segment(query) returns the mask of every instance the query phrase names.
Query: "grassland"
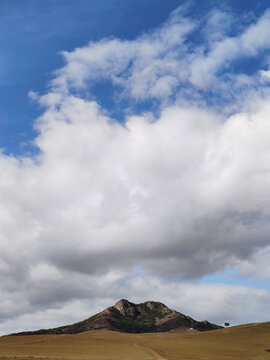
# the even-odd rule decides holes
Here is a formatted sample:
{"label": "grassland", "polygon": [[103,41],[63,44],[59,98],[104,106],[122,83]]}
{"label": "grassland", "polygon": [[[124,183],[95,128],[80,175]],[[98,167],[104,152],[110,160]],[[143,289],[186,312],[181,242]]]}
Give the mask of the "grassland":
{"label": "grassland", "polygon": [[201,333],[179,334],[167,333],[130,334],[101,330],[69,335],[37,335],[0,338],[0,359],[10,360],[28,359],[39,359],[46,360],[59,359],[118,360],[193,360],[197,359],[220,360],[230,359],[261,360],[270,359],[270,352],[264,351],[270,348],[270,322],[268,323],[244,325],[225,329]]}

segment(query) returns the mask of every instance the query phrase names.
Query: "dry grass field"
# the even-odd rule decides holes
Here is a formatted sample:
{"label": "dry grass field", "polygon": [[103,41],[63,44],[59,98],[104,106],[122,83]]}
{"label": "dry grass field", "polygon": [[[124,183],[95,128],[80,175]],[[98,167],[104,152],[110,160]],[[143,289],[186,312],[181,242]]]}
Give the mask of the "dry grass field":
{"label": "dry grass field", "polygon": [[270,359],[270,352],[264,351],[270,348],[270,323],[244,325],[202,333],[179,334],[169,333],[135,334],[129,334],[99,330],[86,332],[73,335],[38,335],[0,338],[0,359],[7,360],[31,359],[35,360],[40,359],[46,360],[59,359],[117,360],[189,360],[201,359],[216,360],[230,359],[261,360]]}

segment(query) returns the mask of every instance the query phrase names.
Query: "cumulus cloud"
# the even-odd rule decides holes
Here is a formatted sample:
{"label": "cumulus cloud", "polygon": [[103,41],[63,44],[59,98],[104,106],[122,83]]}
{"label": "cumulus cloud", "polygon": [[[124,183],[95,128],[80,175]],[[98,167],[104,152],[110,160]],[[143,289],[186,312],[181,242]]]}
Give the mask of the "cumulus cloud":
{"label": "cumulus cloud", "polygon": [[[39,135],[36,140],[41,152],[37,159],[17,159],[1,156],[1,195],[2,199],[1,234],[1,255],[2,295],[11,304],[10,311],[6,303],[1,314],[8,317],[21,313],[19,306],[14,314],[13,305],[17,303],[15,294],[22,295],[18,284],[23,284],[24,309],[44,307],[71,300],[79,294],[80,298],[97,296],[99,289],[97,282],[102,282],[101,293],[105,296],[106,283],[103,276],[114,269],[131,270],[132,265],[139,264],[149,273],[182,279],[197,277],[222,269],[227,265],[249,260],[256,249],[265,247],[269,242],[269,203],[265,195],[269,192],[269,150],[268,141],[270,130],[268,119],[269,103],[264,101],[254,114],[237,114],[224,121],[215,114],[200,109],[183,109],[176,106],[164,109],[159,119],[148,119],[147,115],[129,117],[124,126],[105,116],[95,103],[69,96],[56,108],[51,106],[38,121]],[[76,286],[70,287],[71,274],[77,277]],[[93,275],[98,281],[92,283]]]}
{"label": "cumulus cloud", "polygon": [[[107,304],[117,296],[143,301],[142,289],[148,289],[148,298],[153,296],[180,310],[177,302],[184,297],[183,306],[187,313],[193,314],[189,305],[200,294],[197,307],[203,310],[208,320],[223,321],[218,315],[222,305],[227,306],[226,320],[240,322],[244,319],[232,310],[231,304],[243,303],[249,318],[269,299],[269,293],[240,287],[182,284],[181,280],[200,278],[204,275],[225,269],[228,265],[241,267],[247,274],[269,244],[270,222],[270,205],[267,196],[270,190],[270,148],[269,97],[258,92],[252,104],[244,107],[241,101],[241,110],[227,117],[220,107],[207,107],[200,92],[211,86],[224,90],[224,72],[219,78],[218,71],[228,63],[243,56],[254,57],[270,46],[266,32],[269,26],[269,12],[234,37],[227,36],[225,28],[200,47],[189,44],[188,36],[200,25],[183,15],[182,10],[178,8],[163,26],[132,41],[107,39],[64,53],[66,65],[57,70],[48,93],[41,95],[30,91],[31,99],[38,100],[45,112],[34,122],[39,135],[34,140],[39,152],[35,157],[16,157],[0,154],[0,242],[1,246],[0,263],[1,299],[0,318],[9,329],[14,328],[14,315],[23,324],[43,316],[48,320],[57,310],[61,321],[75,301],[83,316],[86,304],[98,304],[101,298]],[[159,114],[154,113],[152,106],[144,113],[123,107],[125,121],[121,123],[87,94],[96,82],[105,80],[113,82],[115,98],[122,100],[124,94],[130,100],[160,99]],[[232,74],[229,86],[237,84],[238,93],[246,95],[245,84],[260,84],[259,69],[252,75]],[[131,269],[138,264],[148,273],[144,276],[134,276]],[[216,13],[208,17],[208,29],[223,15]],[[214,289],[216,296],[209,300],[209,289]],[[259,32],[263,34],[258,42],[254,41]],[[203,313],[194,311],[194,316],[200,318]],[[263,319],[264,313],[260,310],[258,319]]]}

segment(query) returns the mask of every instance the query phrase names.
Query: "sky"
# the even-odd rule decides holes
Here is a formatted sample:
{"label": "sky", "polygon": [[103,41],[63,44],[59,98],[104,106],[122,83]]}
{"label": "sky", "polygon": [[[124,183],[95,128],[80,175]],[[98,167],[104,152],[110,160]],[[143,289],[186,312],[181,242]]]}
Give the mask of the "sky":
{"label": "sky", "polygon": [[227,322],[233,325],[251,322],[270,321],[268,308],[270,300],[270,120],[270,9],[268,1],[124,0],[89,1],[83,0],[0,0],[0,324],[0,334],[33,329],[55,327],[84,319],[124,298],[136,303],[151,300],[158,301],[198,320],[207,320],[221,325]]}

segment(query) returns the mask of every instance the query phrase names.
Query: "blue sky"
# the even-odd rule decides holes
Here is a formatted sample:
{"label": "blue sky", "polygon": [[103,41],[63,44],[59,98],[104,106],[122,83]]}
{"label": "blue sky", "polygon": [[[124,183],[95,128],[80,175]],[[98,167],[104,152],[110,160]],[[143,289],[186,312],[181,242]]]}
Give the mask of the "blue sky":
{"label": "blue sky", "polygon": [[[132,301],[157,300],[201,320],[205,318],[221,324],[228,320],[232,324],[270,320],[266,310],[270,297],[270,243],[269,167],[270,107],[270,9],[267,1],[229,1],[123,0],[90,1],[80,0],[1,0],[0,5],[0,148],[0,246],[0,329],[2,333],[40,327],[50,327],[82,319],[122,298],[128,298]],[[21,306],[17,306],[19,299],[23,299]]]}
{"label": "blue sky", "polygon": [[[89,1],[81,0],[41,0],[15,1],[2,0],[0,5],[1,33],[1,75],[0,90],[2,95],[0,101],[1,147],[8,153],[21,154],[26,151],[34,151],[30,144],[26,145],[36,134],[33,129],[33,121],[40,113],[40,108],[28,100],[28,91],[44,92],[54,70],[63,65],[63,59],[58,53],[63,50],[70,51],[77,47],[85,45],[90,41],[96,41],[106,37],[118,37],[124,39],[131,39],[160,25],[177,6],[187,2],[176,0],[147,0],[129,1],[115,0],[101,1],[93,0],[89,5]],[[219,2],[218,8],[232,10],[235,15],[245,13],[246,17],[243,22],[248,22],[249,17],[261,15],[268,5],[266,1],[228,1]],[[203,15],[217,3],[212,1],[193,1],[192,11],[195,18]],[[98,93],[100,101],[110,102],[103,86]],[[244,65],[248,71],[254,67],[253,61],[247,61]],[[238,66],[243,66],[243,60]],[[232,29],[232,35],[236,34]],[[194,42],[198,41],[195,36]]]}

